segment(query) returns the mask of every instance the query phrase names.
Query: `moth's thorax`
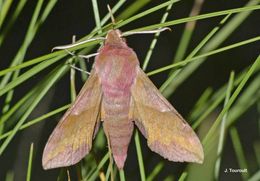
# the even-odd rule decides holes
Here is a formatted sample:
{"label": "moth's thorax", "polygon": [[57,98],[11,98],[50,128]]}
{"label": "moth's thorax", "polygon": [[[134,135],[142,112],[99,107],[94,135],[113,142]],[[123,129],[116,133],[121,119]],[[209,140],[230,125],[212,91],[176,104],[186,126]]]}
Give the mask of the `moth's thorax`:
{"label": "moth's thorax", "polygon": [[104,42],[105,46],[108,45],[112,45],[118,47],[128,47],[126,43],[124,38],[121,37],[121,33],[122,34],[120,30],[116,29],[117,30],[110,30],[107,35],[106,37],[105,44]]}
{"label": "moth's thorax", "polygon": [[108,33],[106,42],[103,47],[99,50],[99,54],[96,58],[94,67],[98,74],[101,79],[102,87],[106,86],[111,87],[118,89],[129,89],[133,82],[136,75],[136,69],[139,65],[137,57],[134,51],[126,45],[126,44],[119,36],[121,31],[117,30],[113,30]]}
{"label": "moth's thorax", "polygon": [[105,121],[119,121],[128,120],[129,109],[131,97],[131,88],[134,83],[136,77],[137,71],[139,64],[137,57],[134,51],[126,45],[126,43],[116,34],[121,33],[113,29],[108,35],[105,43],[103,47],[99,50],[99,54],[96,58],[94,68],[98,75],[101,80],[102,90],[102,98],[101,119]]}

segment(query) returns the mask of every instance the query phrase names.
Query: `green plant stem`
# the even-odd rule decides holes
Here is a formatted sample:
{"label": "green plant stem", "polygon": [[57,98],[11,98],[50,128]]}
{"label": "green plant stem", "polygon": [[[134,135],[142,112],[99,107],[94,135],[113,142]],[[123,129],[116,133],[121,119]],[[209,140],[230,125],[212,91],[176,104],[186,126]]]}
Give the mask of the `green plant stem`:
{"label": "green plant stem", "polygon": [[126,181],[125,176],[123,168],[122,170],[119,170],[120,181],[125,181],[125,179]]}
{"label": "green plant stem", "polygon": [[145,173],[143,160],[141,147],[140,142],[139,134],[138,131],[136,131],[135,136],[136,149],[137,153],[139,168],[140,171],[141,181],[145,181],[146,179]]}
{"label": "green plant stem", "polygon": [[27,174],[26,181],[30,181],[31,180],[32,168],[33,155],[34,145],[35,144],[31,143],[30,150],[29,158],[28,163]]}

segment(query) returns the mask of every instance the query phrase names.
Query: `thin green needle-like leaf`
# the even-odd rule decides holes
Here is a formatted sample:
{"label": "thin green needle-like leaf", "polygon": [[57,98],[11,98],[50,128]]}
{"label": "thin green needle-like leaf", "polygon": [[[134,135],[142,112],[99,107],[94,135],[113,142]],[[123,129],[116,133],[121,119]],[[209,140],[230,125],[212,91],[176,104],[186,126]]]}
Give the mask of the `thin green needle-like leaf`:
{"label": "thin green needle-like leaf", "polygon": [[[147,53],[143,64],[142,69],[145,71],[152,55],[152,54],[157,42],[157,40],[160,34],[160,32],[157,32],[154,36],[154,37],[150,45],[149,49]],[[164,14],[162,18],[161,19],[160,23],[164,23],[166,20],[168,16],[169,12],[172,7],[173,3],[168,5]]]}
{"label": "thin green needle-like leaf", "polygon": [[188,173],[187,172],[183,172],[178,181],[185,181],[187,177]]}
{"label": "thin green needle-like leaf", "polygon": [[27,174],[26,181],[30,181],[31,180],[32,168],[33,154],[34,149],[34,145],[35,144],[31,143],[29,157],[28,161]]}
{"label": "thin green needle-like leaf", "polygon": [[243,41],[241,41],[237,43],[227,46],[211,51],[194,57],[192,58],[180,61],[177,63],[166,66],[152,71],[147,73],[148,77],[149,76],[168,70],[177,67],[183,66],[195,60],[215,54],[228,50],[234,48],[247,44],[258,41],[260,41],[260,36]]}
{"label": "thin green needle-like leaf", "polygon": [[[194,22],[190,22],[186,23],[184,31],[180,40],[180,42],[176,52],[175,56],[173,60],[173,63],[175,63],[175,60],[179,60],[183,59],[189,44],[195,27],[196,25],[196,21],[192,21]],[[202,6],[204,2],[204,0],[195,0],[191,11],[189,17],[195,16],[199,14]]]}
{"label": "thin green needle-like leaf", "polygon": [[0,28],[1,28],[4,21],[6,17],[7,13],[8,13],[13,1],[14,0],[6,0],[2,5],[0,11],[1,9],[0,14]]}
{"label": "thin green needle-like leaf", "polygon": [[[0,34],[0,48],[4,40],[5,39],[8,32],[11,28],[16,20],[27,1],[28,0],[20,0],[17,6],[16,7],[16,8],[12,14],[10,19],[7,23],[6,28],[5,26]],[[1,18],[1,14],[0,16]],[[0,26],[1,28],[1,24]]]}
{"label": "thin green needle-like leaf", "polygon": [[[221,29],[217,35],[213,37],[211,41],[207,45],[207,47],[205,47],[205,51],[214,49],[222,43],[240,26],[241,26],[242,22],[253,12],[251,11],[247,11],[239,13],[235,16],[222,28]],[[244,6],[247,7],[253,7],[254,5],[258,5],[260,2],[260,0],[251,0]]]}
{"label": "thin green needle-like leaf", "polygon": [[243,78],[241,82],[238,86],[235,91],[230,98],[228,102],[217,118],[213,125],[210,129],[207,134],[204,138],[203,140],[203,144],[204,146],[207,145],[209,140],[216,131],[217,127],[218,127],[221,120],[225,114],[230,108],[232,104],[233,104],[237,97],[240,93],[249,79],[252,75],[257,67],[259,66],[260,62],[260,55],[259,55],[256,60],[250,68],[246,74]]}
{"label": "thin green needle-like leaf", "polygon": [[[70,104],[68,104],[66,105],[54,110],[39,117],[37,117],[37,118],[27,122],[28,123],[23,124],[19,129],[20,130],[26,129],[27,128],[46,119],[59,113],[66,110],[70,107]],[[8,136],[14,131],[12,130],[10,131],[9,131],[1,135],[0,136],[0,140],[7,137]]]}
{"label": "thin green needle-like leaf", "polygon": [[[111,147],[110,140],[108,136],[107,139],[108,145],[109,155],[109,159],[110,159],[108,168],[109,172],[107,173],[110,173],[111,177],[110,175],[111,181],[114,180],[115,176],[114,178],[113,167],[113,157]],[[107,179],[109,176],[108,174]]]}
{"label": "thin green needle-like leaf", "polygon": [[[33,30],[35,25],[36,19],[38,18],[43,2],[44,1],[38,1],[29,26],[23,43],[16,55],[12,63],[18,64],[23,61],[26,51],[28,47],[31,42],[32,38],[30,40],[30,37],[33,37],[35,31]],[[3,107],[2,112],[5,113],[9,108],[9,103],[11,102],[13,95],[14,91],[12,90],[10,90],[7,95],[5,100],[5,104]],[[5,86],[11,76],[11,72],[10,74],[7,74],[3,79],[0,84],[0,88]],[[15,80],[18,76],[20,72],[19,70],[16,70],[13,75],[12,80]]]}
{"label": "thin green needle-like leaf", "polygon": [[[225,129],[227,129],[244,113],[248,110],[250,106],[254,105],[260,97],[259,89],[260,87],[260,75],[259,75],[253,79],[247,87],[237,99],[236,103],[233,105],[229,111]],[[209,113],[213,111],[220,103],[224,98],[227,87],[228,86],[223,86],[220,90],[216,91],[216,92],[212,97],[213,102],[210,100],[207,104],[208,108],[204,111],[202,111],[202,113],[198,120],[194,123],[192,127],[195,129],[196,128],[200,125],[201,121],[205,119]],[[245,76],[247,72],[243,72],[238,75],[234,82],[234,87],[236,87],[241,81]],[[217,131],[210,140],[216,140],[219,135]],[[214,144],[214,142],[211,143]]]}
{"label": "thin green needle-like leaf", "polygon": [[231,127],[230,130],[230,134],[233,145],[236,155],[239,165],[239,168],[243,169],[247,169],[247,172],[241,172],[243,179],[244,180],[248,180],[248,175],[250,175],[250,174],[246,160],[242,146],[237,129],[235,127]]}
{"label": "thin green needle-like leaf", "polygon": [[[160,88],[160,89],[165,97],[169,97],[174,91],[176,86],[177,87],[179,83],[180,81],[181,83],[179,76],[178,76],[182,70],[183,69],[180,69],[173,72],[174,71],[170,71],[172,72],[168,78],[163,84]],[[216,27],[207,35],[203,39],[194,49],[186,58],[185,60],[192,58],[201,50],[203,46],[207,44],[207,43],[217,32],[222,24],[224,24],[230,16],[232,14],[228,14],[222,19],[217,27]],[[179,62],[178,60],[174,60],[174,62]],[[174,78],[174,82],[172,81]],[[182,68],[185,69],[186,67]],[[175,79],[178,78],[177,80]]]}
{"label": "thin green needle-like leaf", "polygon": [[139,135],[138,131],[136,129],[135,138],[136,148],[138,160],[139,168],[141,177],[141,181],[145,181],[146,179],[145,173],[143,160],[141,147]]}
{"label": "thin green needle-like leaf", "polygon": [[[108,181],[110,177],[111,170],[110,166],[108,166],[105,176],[105,181]],[[111,179],[112,181],[112,178]]]}
{"label": "thin green needle-like leaf", "polygon": [[[17,53],[10,66],[14,66],[22,62],[24,58],[26,51],[32,40],[36,32],[34,26],[35,28],[36,21],[39,15],[41,8],[43,4],[43,0],[39,0],[37,4],[32,17],[27,31],[24,39],[23,43]],[[0,88],[3,88],[7,83],[11,77],[12,73],[7,73],[3,78],[0,83]],[[18,76],[19,72],[19,70],[17,70],[14,75],[13,77],[13,81]]]}
{"label": "thin green needle-like leaf", "polygon": [[[244,11],[246,12],[241,12],[234,17],[228,22],[224,26],[222,25],[213,29],[211,33],[215,36],[209,40],[201,50],[200,52],[203,53],[211,51],[215,49],[216,48],[231,35],[233,31],[237,29],[242,23],[252,12],[253,11]],[[200,60],[190,64],[184,67],[181,72],[178,73],[178,76],[174,76],[172,73],[171,80],[175,77],[174,81],[168,81],[171,82],[167,85],[167,89],[163,92],[166,97],[169,97],[178,87],[180,85],[201,65],[206,59],[206,57]],[[258,0],[251,0],[244,6],[249,7],[251,7],[258,4],[260,1]],[[222,22],[227,21],[224,19],[228,18],[231,13],[228,13],[226,17],[222,20]],[[220,31],[215,35],[214,31],[216,31],[221,27]],[[219,23],[222,24],[224,23]]]}
{"label": "thin green needle-like leaf", "polygon": [[[260,98],[257,102],[257,106],[258,116],[258,133],[260,136]],[[259,163],[260,163],[260,162],[259,161]]]}
{"label": "thin green needle-like leaf", "polygon": [[200,114],[202,110],[206,107],[208,100],[210,100],[210,96],[212,95],[213,89],[210,87],[206,89],[199,98],[195,104],[192,110],[190,111],[190,115],[188,116],[188,120],[194,120],[199,117]]}
{"label": "thin green needle-like leaf", "polygon": [[38,29],[41,24],[45,21],[52,10],[58,1],[59,0],[50,0],[46,6],[42,14],[37,22],[37,24],[36,28]]}
{"label": "thin green needle-like leaf", "polygon": [[[228,114],[228,110],[223,117],[221,123],[220,128],[219,139],[217,153],[217,159],[215,165],[215,179],[218,180],[219,178],[220,167],[221,161],[221,155],[223,150],[224,144],[224,140],[226,132],[225,132],[227,116]],[[230,98],[231,93],[233,85],[234,79],[234,72],[231,72],[229,80],[228,86],[224,103],[224,107],[226,106]]]}
{"label": "thin green needle-like leaf", "polygon": [[98,34],[102,33],[101,24],[100,20],[99,11],[98,7],[97,0],[92,0],[92,4],[95,20],[96,26],[98,30]]}
{"label": "thin green needle-like leaf", "polygon": [[21,75],[13,81],[6,85],[4,88],[0,89],[0,96],[4,94],[18,85],[30,78],[34,75],[38,73],[46,68],[57,61],[60,60],[60,57],[56,57],[58,58],[54,58],[47,61],[45,61],[37,65],[31,69]]}
{"label": "thin green needle-like leaf", "polygon": [[28,101],[29,98],[32,97],[33,94],[35,93],[36,89],[34,89],[32,90],[26,94],[23,98],[14,105],[12,107],[9,111],[2,115],[0,119],[0,125],[4,124],[10,117],[11,116],[22,106],[23,106],[26,101]]}
{"label": "thin green needle-like leaf", "polygon": [[[28,47],[32,41],[36,33],[39,26],[45,19],[56,2],[56,0],[49,2],[45,9],[41,18],[39,18],[40,20],[37,26],[37,20],[39,16],[40,11],[43,3],[43,1],[38,1],[33,15],[30,23],[23,43],[14,59],[12,63],[13,65],[18,64],[23,61],[26,51]],[[6,96],[5,105],[2,111],[5,112],[9,109],[9,104],[11,101],[13,96],[13,92],[11,89]],[[11,72],[10,74],[6,74],[6,75],[2,80],[0,86],[1,87],[5,86],[5,85],[7,82],[11,75]],[[13,75],[12,80],[16,80],[19,74],[19,70],[16,70]]]}
{"label": "thin green needle-like leaf", "polygon": [[[215,91],[215,92],[212,97],[209,101],[205,106],[208,109],[201,110],[200,115],[196,121],[192,126],[193,129],[196,129],[207,116],[223,101],[225,97],[225,93],[227,88],[227,85],[223,85],[219,90]],[[236,87],[241,81],[245,75],[247,70],[249,69],[246,69],[240,73],[237,77],[234,82],[234,87]],[[230,110],[229,116],[230,115],[232,111]]]}
{"label": "thin green needle-like leaf", "polygon": [[66,178],[66,169],[65,168],[61,168],[59,172],[59,174],[57,180],[58,181],[64,181]]}
{"label": "thin green needle-like leaf", "polygon": [[[180,0],[171,0],[169,1],[168,1],[159,5],[149,9],[143,12],[129,18],[122,22],[121,22],[115,26],[115,28],[119,28],[127,24],[140,18],[150,14],[158,10],[168,6],[169,5],[173,3],[175,3],[179,1]],[[154,29],[156,28],[151,28]],[[158,28],[160,28],[159,26]],[[150,28],[149,30],[151,30]]]}
{"label": "thin green needle-like leaf", "polygon": [[[135,29],[128,32],[132,32],[148,30],[171,26],[187,22],[192,21],[200,20],[214,17],[221,16],[233,13],[237,13],[241,12],[252,11],[260,9],[260,5],[252,5],[254,6],[250,6],[239,8],[237,8],[220,11],[215,12],[211,13],[204,14],[196,16],[174,20],[163,23],[156,24],[147,26],[140,28]],[[119,27],[129,22],[126,20],[118,25],[117,27]]]}
{"label": "thin green needle-like leaf", "polygon": [[239,95],[238,99],[234,105],[229,112],[227,122],[227,127],[231,126],[234,122],[236,120],[248,110],[248,108],[255,104],[259,100],[260,96],[260,75],[258,72],[258,75],[251,81],[250,85],[247,86],[247,90],[240,96]]}
{"label": "thin green needle-like leaf", "polygon": [[119,173],[120,181],[125,181],[126,180],[125,177],[124,170],[122,169],[118,171],[120,172]]}
{"label": "thin green needle-like leaf", "polygon": [[151,181],[156,180],[154,178],[158,175],[163,168],[164,167],[164,163],[163,162],[159,162],[155,167],[151,173],[147,178],[147,181]]}
{"label": "thin green needle-like leaf", "polygon": [[[42,16],[39,18],[38,19],[39,14],[43,1],[41,0],[42,1],[38,1],[37,5],[29,26],[23,44],[17,54],[10,66],[11,68],[18,64],[19,64],[20,61],[22,61],[25,55],[26,51],[28,47],[32,41],[37,31],[40,26],[45,20],[56,3],[58,1],[56,0],[49,1],[43,12]],[[0,71],[0,75],[7,75],[2,79],[1,83],[1,87],[3,87],[7,82],[11,75],[12,74],[5,74],[10,71],[3,70],[5,71]],[[18,65],[18,68],[21,66],[22,67],[21,65]],[[14,69],[14,70],[18,70],[19,69]],[[38,21],[36,20],[39,19]]]}
{"label": "thin green needle-like leaf", "polygon": [[127,7],[126,8],[116,19],[120,20],[123,19],[128,19],[126,18],[130,17],[137,12],[147,4],[153,0],[135,0],[135,2],[134,2]]}
{"label": "thin green needle-like leaf", "polygon": [[5,181],[14,181],[14,172],[12,171],[8,171],[6,175]]}
{"label": "thin green needle-like leaf", "polygon": [[248,181],[259,181],[260,179],[260,170],[258,170],[255,174],[248,179]]}
{"label": "thin green needle-like leaf", "polygon": [[86,178],[86,180],[91,181],[95,181],[98,175],[99,171],[109,159],[109,153],[107,153],[102,159],[98,165],[95,171],[90,177]]}
{"label": "thin green needle-like leaf", "polygon": [[59,79],[66,69],[68,67],[64,66],[62,68],[58,67],[59,69],[52,72],[48,79],[47,80],[45,85],[43,84],[41,84],[45,87],[41,87],[41,91],[39,91],[39,95],[37,97],[31,105],[18,122],[14,128],[12,132],[6,139],[0,147],[0,154],[1,156],[3,152],[15,135],[16,133],[20,128],[37,105],[47,92],[55,82]]}

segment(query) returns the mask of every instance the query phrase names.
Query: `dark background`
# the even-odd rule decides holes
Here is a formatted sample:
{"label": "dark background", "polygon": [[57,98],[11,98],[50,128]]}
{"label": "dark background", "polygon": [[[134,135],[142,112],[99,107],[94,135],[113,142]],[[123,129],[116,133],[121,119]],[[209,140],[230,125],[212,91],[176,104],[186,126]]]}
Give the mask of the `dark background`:
{"label": "dark background", "polygon": [[[238,72],[253,62],[259,54],[259,43],[255,43],[237,48],[212,56],[183,84],[174,93],[170,100],[178,111],[185,117],[189,112],[198,98],[207,87],[212,87],[216,90],[227,81],[231,70]],[[73,35],[76,35],[78,40],[88,33],[95,27],[94,18],[91,1],[81,0],[76,1],[59,1],[46,21],[42,26],[32,44],[27,52],[25,60],[29,60],[36,57],[49,53],[54,46],[66,44],[70,43]],[[18,133],[0,159],[0,180],[3,180],[8,170],[14,170],[15,176],[15,180],[25,180],[30,143],[34,142],[35,150],[34,155],[32,180],[56,180],[59,169],[54,170],[44,171],[41,165],[41,158],[43,149],[48,137],[54,128],[62,114],[60,114]],[[31,17],[37,1],[31,1],[25,7],[7,38],[0,52],[0,65],[1,69],[7,68],[22,42]],[[170,64],[175,53],[185,24],[181,24],[171,27],[173,32],[166,32],[162,33],[159,39],[147,70],[148,71]],[[69,83],[69,75],[65,75],[49,93],[29,118],[32,119],[70,102]],[[252,13],[230,37],[221,46],[227,45],[251,38],[259,35],[259,10]],[[218,17],[199,21],[197,25],[191,42],[188,50],[191,50],[216,26],[223,17]],[[134,49],[140,61],[141,65],[148,49],[153,36],[151,35],[135,35],[127,38],[128,45]],[[248,1],[242,0],[227,0],[211,1],[207,0],[204,4],[200,14],[239,7],[243,6]],[[179,2],[174,5],[167,20],[172,20],[189,16],[193,1],[189,0]],[[247,135],[248,130],[253,129],[255,126],[257,112],[254,106],[244,115],[238,123],[240,133]],[[128,158],[126,164],[126,177],[130,177],[134,180],[139,178],[138,174],[133,172],[134,169],[138,169],[134,142],[133,138],[130,147],[129,145]],[[162,10],[143,18],[124,27],[120,30],[125,31],[159,22],[164,10]],[[147,173],[151,171],[156,163],[163,158],[149,150],[142,136],[142,145]],[[24,95],[35,84],[40,81],[45,72],[43,72],[19,86],[15,96],[14,102]],[[167,73],[165,72],[150,77],[158,88],[167,78]],[[116,1],[99,1],[100,17],[103,17],[107,12],[106,4],[114,5]],[[226,144],[224,159],[228,158],[229,162],[236,162],[234,154],[228,154],[232,149],[231,144]],[[166,166],[161,175],[167,175],[167,172],[182,164],[165,161]],[[257,135],[242,136],[242,143],[246,148]],[[162,1],[153,1],[138,12],[145,10],[157,5]],[[78,75],[77,88],[79,90],[83,83]],[[242,126],[245,120],[248,124],[246,128]],[[128,4],[127,2],[120,10],[120,13]],[[233,176],[237,181],[240,177]],[[1,97],[1,104],[3,97]]]}

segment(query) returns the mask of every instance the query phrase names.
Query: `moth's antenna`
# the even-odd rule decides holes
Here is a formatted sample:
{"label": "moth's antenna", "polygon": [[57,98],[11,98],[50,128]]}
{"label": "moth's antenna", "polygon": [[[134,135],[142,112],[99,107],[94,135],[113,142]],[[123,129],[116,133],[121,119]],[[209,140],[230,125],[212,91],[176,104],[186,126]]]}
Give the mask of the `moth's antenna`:
{"label": "moth's antenna", "polygon": [[112,22],[113,28],[115,25],[115,19],[113,15],[112,11],[109,5],[107,5],[107,6],[110,16]]}
{"label": "moth's antenna", "polygon": [[57,46],[52,49],[52,53],[54,50],[64,50],[70,48],[72,48],[85,43],[98,40],[106,40],[106,38],[102,37],[97,37],[95,38],[84,40],[80,42],[66,45],[58,46]]}
{"label": "moth's antenna", "polygon": [[171,31],[172,30],[168,27],[164,27],[166,28],[161,28],[153,30],[139,31],[132,31],[124,32],[122,35],[123,37],[136,34],[153,34],[162,32],[167,30]]}

